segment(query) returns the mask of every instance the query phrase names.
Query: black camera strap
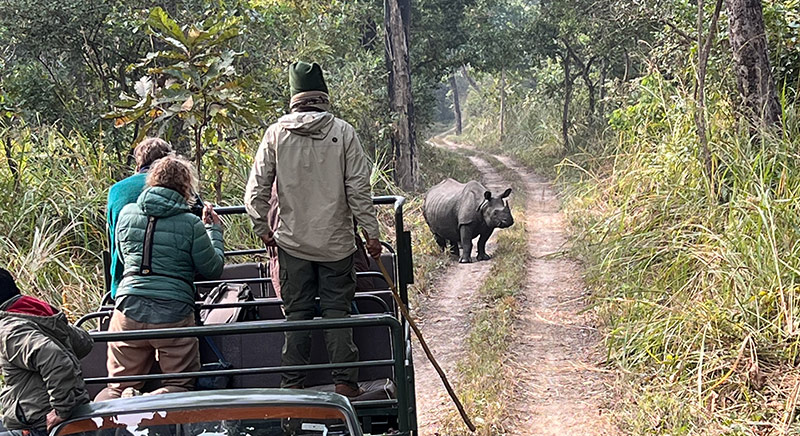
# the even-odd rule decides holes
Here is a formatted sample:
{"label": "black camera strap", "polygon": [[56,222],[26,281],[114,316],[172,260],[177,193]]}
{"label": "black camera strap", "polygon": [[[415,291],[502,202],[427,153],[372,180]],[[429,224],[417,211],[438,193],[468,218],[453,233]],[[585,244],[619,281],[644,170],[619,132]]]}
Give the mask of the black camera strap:
{"label": "black camera strap", "polygon": [[123,277],[136,276],[150,276],[152,275],[165,277],[180,280],[190,285],[194,290],[194,284],[193,282],[182,277],[168,274],[154,272],[152,269],[152,254],[154,242],[154,237],[156,225],[158,218],[154,216],[148,216],[148,222],[145,231],[145,235],[143,243],[143,248],[142,261],[138,272],[129,272],[124,274]]}

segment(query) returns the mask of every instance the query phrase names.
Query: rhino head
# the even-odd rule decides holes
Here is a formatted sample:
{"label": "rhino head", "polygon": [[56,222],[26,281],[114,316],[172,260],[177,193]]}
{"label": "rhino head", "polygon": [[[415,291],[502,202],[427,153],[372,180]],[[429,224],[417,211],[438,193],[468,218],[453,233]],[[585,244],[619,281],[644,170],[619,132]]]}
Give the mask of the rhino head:
{"label": "rhino head", "polygon": [[483,219],[487,226],[491,228],[506,228],[511,226],[514,222],[507,200],[504,200],[511,194],[512,189],[508,188],[498,197],[493,197],[491,191],[485,191],[484,196],[484,200],[479,209]]}

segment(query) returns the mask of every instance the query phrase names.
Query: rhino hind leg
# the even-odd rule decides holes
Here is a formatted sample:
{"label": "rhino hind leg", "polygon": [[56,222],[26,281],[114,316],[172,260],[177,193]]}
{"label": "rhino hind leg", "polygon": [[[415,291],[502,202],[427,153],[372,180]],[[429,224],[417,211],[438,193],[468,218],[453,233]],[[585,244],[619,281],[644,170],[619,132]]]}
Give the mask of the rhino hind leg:
{"label": "rhino hind leg", "polygon": [[477,245],[477,249],[478,253],[476,259],[480,261],[490,260],[492,258],[486,253],[485,248],[486,244],[492,232],[490,231],[487,233],[482,233],[479,238]]}

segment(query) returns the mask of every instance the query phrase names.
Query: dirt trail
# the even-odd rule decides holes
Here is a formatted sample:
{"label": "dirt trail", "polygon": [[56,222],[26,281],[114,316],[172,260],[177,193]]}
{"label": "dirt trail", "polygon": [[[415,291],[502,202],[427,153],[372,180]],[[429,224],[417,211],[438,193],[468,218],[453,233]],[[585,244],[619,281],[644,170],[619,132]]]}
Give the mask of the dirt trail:
{"label": "dirt trail", "polygon": [[[468,335],[471,317],[471,310],[476,301],[475,296],[491,267],[491,261],[475,262],[476,249],[473,247],[473,264],[459,264],[456,260],[433,285],[434,293],[419,302],[419,308],[415,313],[426,340],[433,353],[453,384],[456,373],[455,366],[464,351],[465,339]],[[419,344],[414,342],[416,391],[419,431],[420,436],[434,436],[439,430],[439,421],[453,406],[434,368],[427,360]],[[485,186],[494,191],[500,191],[506,187],[502,178],[486,160],[476,157],[470,157],[471,162],[482,172]],[[496,233],[487,242],[486,251],[491,255],[496,247]]]}
{"label": "dirt trail", "polygon": [[[511,369],[515,377],[513,415],[508,420],[509,435],[617,435],[618,432],[603,413],[603,405],[610,402],[604,380],[605,372],[597,366],[601,358],[599,337],[590,314],[581,312],[586,306],[586,291],[581,279],[581,265],[568,257],[557,255],[565,249],[567,237],[564,215],[560,213],[560,203],[551,184],[505,157],[495,156],[505,165],[517,172],[528,187],[527,220],[528,245],[531,258],[528,273],[528,281],[515,330]],[[425,323],[423,329],[434,352],[449,375],[455,376],[454,367],[463,352],[463,339],[467,336],[475,292],[481,285],[491,265],[490,261],[450,267],[435,286],[435,292],[421,304],[420,314]],[[452,407],[433,369],[417,351],[417,403],[419,412],[420,436],[434,436],[438,428],[437,421],[442,411]],[[489,188],[493,190],[507,184],[484,159],[469,157],[479,170],[491,180]],[[439,141],[438,145],[453,149],[465,147],[448,141]],[[493,238],[490,242],[489,254],[494,251]]]}
{"label": "dirt trail", "polygon": [[518,381],[515,390],[514,416],[509,420],[510,435],[615,435],[619,433],[603,413],[603,405],[611,402],[605,382],[606,373],[597,365],[602,358],[600,337],[595,327],[595,321],[589,312],[581,313],[587,306],[587,293],[581,278],[581,267],[574,259],[558,255],[566,248],[567,238],[565,218],[560,211],[560,203],[551,184],[505,157],[497,156],[502,163],[517,172],[528,186],[527,224],[529,252],[532,258],[529,266],[527,285],[515,331],[512,360],[514,373]]}

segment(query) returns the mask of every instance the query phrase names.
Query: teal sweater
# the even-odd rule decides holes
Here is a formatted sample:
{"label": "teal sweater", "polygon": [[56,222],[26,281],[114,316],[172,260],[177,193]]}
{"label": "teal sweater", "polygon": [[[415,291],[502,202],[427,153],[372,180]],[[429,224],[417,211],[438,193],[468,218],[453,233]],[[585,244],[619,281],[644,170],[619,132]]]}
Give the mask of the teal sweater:
{"label": "teal sweater", "polygon": [[[195,290],[191,283],[198,272],[207,279],[216,279],[221,275],[224,264],[222,229],[216,225],[205,225],[200,218],[190,212],[189,206],[181,194],[173,190],[161,187],[150,187],[142,192],[136,203],[125,206],[120,214],[116,228],[116,239],[117,251],[124,264],[124,271],[128,276],[123,278],[117,290],[116,296],[133,295],[155,298],[166,298],[193,304],[195,300]],[[139,275],[144,247],[144,239],[149,216],[157,217],[153,241],[151,268],[153,273],[147,276]]]}
{"label": "teal sweater", "polygon": [[124,179],[118,182],[111,187],[108,194],[106,219],[108,229],[110,253],[111,257],[110,274],[111,278],[110,289],[111,297],[115,298],[118,286],[122,279],[124,267],[122,262],[117,253],[115,241],[115,232],[117,220],[122,209],[128,204],[135,203],[141,193],[145,187],[146,183],[146,172],[140,172]]}

